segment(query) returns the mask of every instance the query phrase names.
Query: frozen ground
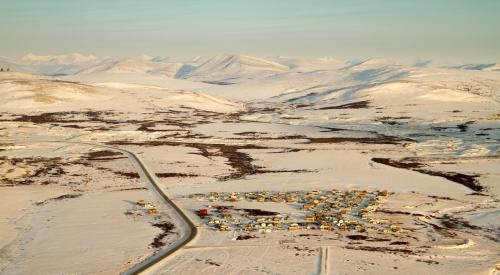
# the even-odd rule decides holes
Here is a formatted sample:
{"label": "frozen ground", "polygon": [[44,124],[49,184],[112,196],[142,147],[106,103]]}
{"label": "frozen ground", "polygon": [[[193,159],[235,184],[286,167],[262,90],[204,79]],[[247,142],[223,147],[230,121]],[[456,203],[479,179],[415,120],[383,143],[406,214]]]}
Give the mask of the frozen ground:
{"label": "frozen ground", "polygon": [[[92,143],[134,151],[155,175],[162,189],[197,225],[198,233],[194,241],[146,271],[161,274],[307,274],[408,273],[413,274],[432,273],[481,274],[498,272],[500,179],[498,151],[500,142],[499,71],[478,66],[417,68],[382,59],[346,63],[332,59],[259,58],[227,55],[189,60],[166,58],[137,57],[120,60],[101,60],[92,56],[38,57],[30,54],[21,61],[8,60],[15,72],[0,72],[0,190],[5,207],[0,210],[0,269],[6,274],[100,273],[111,274],[123,272],[172,243],[181,236],[178,222],[169,215],[171,209],[157,200],[130,160],[113,150],[87,144]],[[189,196],[213,192],[296,191],[333,190],[388,190],[390,194],[367,213],[371,225],[363,229],[326,231],[305,229],[264,233],[211,230],[196,214],[196,210],[221,204],[302,216],[297,208],[287,204],[264,202],[212,202]],[[141,199],[151,202],[160,212],[152,215],[135,203]],[[399,230],[383,230],[391,224]],[[248,233],[253,238],[236,240]],[[161,225],[173,223],[173,230]]]}

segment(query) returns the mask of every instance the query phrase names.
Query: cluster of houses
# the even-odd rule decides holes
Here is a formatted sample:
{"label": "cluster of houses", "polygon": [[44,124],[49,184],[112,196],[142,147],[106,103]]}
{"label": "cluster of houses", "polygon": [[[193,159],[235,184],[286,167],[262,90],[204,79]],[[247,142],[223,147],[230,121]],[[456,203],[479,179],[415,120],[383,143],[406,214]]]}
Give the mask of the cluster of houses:
{"label": "cluster of houses", "polygon": [[[188,197],[207,200],[213,203],[207,207],[197,210],[198,215],[211,229],[221,231],[240,231],[265,233],[277,230],[287,230],[292,231],[301,229],[338,230],[355,230],[359,232],[365,231],[365,224],[374,222],[368,215],[379,201],[379,197],[388,195],[388,191],[343,191],[333,190],[323,191],[318,190],[306,192],[299,191],[285,192],[273,192],[269,191],[253,192],[244,192],[195,194]],[[286,203],[296,210],[291,214],[286,214],[258,209],[237,208],[234,204],[225,205],[240,201]]]}

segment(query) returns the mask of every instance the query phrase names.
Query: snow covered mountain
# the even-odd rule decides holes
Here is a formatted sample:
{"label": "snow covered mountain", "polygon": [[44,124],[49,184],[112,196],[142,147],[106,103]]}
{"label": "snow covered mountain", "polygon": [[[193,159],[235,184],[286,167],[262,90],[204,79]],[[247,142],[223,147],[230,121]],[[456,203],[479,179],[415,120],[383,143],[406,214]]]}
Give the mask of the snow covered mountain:
{"label": "snow covered mountain", "polygon": [[500,72],[500,64],[496,63],[489,63],[483,64],[485,63],[481,64],[464,64],[452,66],[447,67],[449,68],[462,69],[466,70],[470,70],[489,71],[493,71]]}
{"label": "snow covered mountain", "polygon": [[161,110],[169,110],[179,108],[190,108],[214,112],[225,113],[237,112],[243,109],[242,104],[236,103],[223,99],[197,92],[173,88],[167,89],[156,86],[151,86],[123,83],[106,83],[92,84],[41,78],[35,75],[16,72],[0,72],[0,109],[5,112],[16,112],[20,110],[55,111],[69,110],[73,111],[95,109],[104,111],[110,108],[127,112],[133,109],[143,111],[150,110],[152,106]]}
{"label": "snow covered mountain", "polygon": [[37,55],[30,53],[17,60],[12,59],[5,57],[0,57],[0,66],[12,69],[19,72],[38,74],[48,76],[62,76],[82,74],[86,75],[90,74],[94,75],[105,74],[126,74],[149,75],[159,75],[170,78],[174,76],[184,65],[197,65],[204,60],[199,58],[185,60],[166,57],[150,57],[145,55],[125,58],[98,58],[92,55],[87,56],[76,53],[65,55]]}
{"label": "snow covered mountain", "polygon": [[[30,53],[17,60],[0,56],[0,66],[13,69],[20,72],[39,74],[49,76],[118,74],[150,75],[181,79],[197,82],[204,82],[220,85],[248,83],[253,81],[268,82],[283,81],[292,77],[296,79],[304,79],[306,83],[321,85],[336,79],[341,75],[344,80],[368,82],[379,82],[400,79],[408,75],[409,71],[419,68],[437,68],[437,66],[431,66],[432,61],[405,66],[390,60],[381,58],[374,58],[358,61],[343,62],[332,58],[301,58],[275,57],[263,58],[244,55],[219,54],[210,58],[198,57],[191,59],[182,59],[170,57],[150,57],[145,55],[125,58],[98,58],[92,55],[84,55],[77,53],[62,55],[37,55]],[[440,68],[457,70],[495,72],[500,71],[498,63],[490,63],[486,64],[464,64],[449,66]]]}
{"label": "snow covered mountain", "polygon": [[42,75],[53,76],[69,75],[78,73],[82,67],[90,66],[99,60],[95,56],[91,55],[86,56],[78,53],[74,53],[65,55],[50,55],[40,56],[30,53],[21,58],[18,63],[19,65],[24,66],[19,71],[26,72],[35,72]]}
{"label": "snow covered mountain", "polygon": [[242,101],[267,99],[276,102],[291,104],[314,104],[323,105],[349,103],[367,90],[372,90],[378,87],[388,87],[392,83],[406,83],[404,88],[422,91],[424,85],[430,95],[436,86],[448,90],[485,97],[498,101],[498,64],[470,64],[441,67],[432,66],[430,61],[425,62],[425,66],[406,66],[385,58],[372,58],[363,60],[343,62],[332,58],[290,58],[286,57],[262,58],[243,55],[234,55],[222,54],[207,58],[181,59],[169,57],[160,57],[139,56],[124,58],[97,58],[92,55],[75,54],[52,56],[39,56],[32,54],[27,54],[19,60],[0,58],[0,66],[9,67],[16,71],[59,77],[73,81],[93,79],[99,82],[119,82],[128,80],[135,84],[171,85],[177,81],[176,85],[198,89],[217,97],[221,96],[233,100]]}
{"label": "snow covered mountain", "polygon": [[272,58],[272,60],[278,63],[282,64],[286,66],[291,70],[297,72],[303,73],[304,72],[310,72],[320,70],[335,70],[341,68],[345,63],[337,59],[327,57],[321,58],[294,58],[279,56],[281,57]]}
{"label": "snow covered mountain", "polygon": [[282,64],[264,59],[260,58],[243,55],[229,55],[223,54],[221,55],[217,55],[200,65],[195,67],[192,66],[188,69],[184,68],[176,77],[198,81],[210,82],[224,84],[230,84],[234,82],[239,82],[250,79],[259,78],[286,72],[290,69]]}
{"label": "snow covered mountain", "polygon": [[[422,133],[435,132],[434,138],[440,135],[439,129],[457,129],[458,125],[469,125],[473,122],[477,130],[449,134],[460,143],[458,151],[470,153],[478,148],[480,152],[495,152],[500,146],[497,141],[498,132],[485,133],[486,129],[498,129],[498,111],[500,107],[500,76],[497,63],[473,65],[467,64],[446,67],[426,61],[410,65],[403,65],[388,59],[378,58],[344,62],[329,58],[313,59],[303,59],[282,57],[262,58],[240,55],[219,55],[209,58],[182,59],[144,56],[102,59],[74,54],[65,56],[42,56],[28,55],[20,60],[0,58],[0,66],[11,68],[15,72],[3,73],[1,84],[2,92],[2,109],[15,108],[19,105],[36,108],[66,108],[70,105],[77,108],[86,104],[99,105],[104,109],[109,105],[118,102],[125,109],[138,105],[133,101],[142,97],[141,93],[147,93],[150,98],[143,98],[143,106],[159,104],[163,108],[176,108],[180,106],[219,112],[232,112],[240,110],[243,104],[272,111],[255,112],[243,118],[254,121],[347,128],[354,130],[371,130],[384,134],[426,139]],[[29,79],[19,76],[15,82],[9,79],[17,72],[26,72],[31,74],[53,76],[43,80],[34,75]],[[129,102],[121,102],[121,96],[128,98]]]}
{"label": "snow covered mountain", "polygon": [[78,53],[74,53],[65,55],[50,55],[42,56],[36,55],[32,53],[28,53],[20,59],[27,64],[41,64],[45,63],[60,64],[79,64],[91,62],[98,60],[94,55],[90,55],[86,56]]}

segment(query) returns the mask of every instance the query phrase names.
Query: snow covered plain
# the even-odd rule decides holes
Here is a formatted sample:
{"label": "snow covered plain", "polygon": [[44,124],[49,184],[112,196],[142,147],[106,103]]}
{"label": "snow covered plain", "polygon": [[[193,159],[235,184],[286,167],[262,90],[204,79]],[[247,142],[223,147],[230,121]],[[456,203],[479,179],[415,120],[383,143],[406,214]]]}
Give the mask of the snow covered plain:
{"label": "snow covered plain", "polygon": [[[0,190],[5,207],[0,210],[0,269],[6,274],[100,273],[109,274],[123,272],[175,241],[181,233],[167,206],[161,205],[142,181],[136,167],[123,155],[96,145],[102,145],[134,151],[155,174],[164,192],[187,213],[199,231],[194,241],[146,271],[153,273],[178,274],[316,274],[327,270],[330,274],[383,273],[452,273],[462,274],[498,272],[499,218],[500,73],[496,64],[467,64],[459,66],[410,66],[383,59],[344,62],[333,59],[264,58],[239,55],[221,55],[187,60],[144,56],[121,59],[104,59],[76,54],[61,56],[38,56],[31,54],[19,60],[0,58],[0,66],[13,69],[0,75]],[[263,233],[213,230],[194,211],[216,204],[264,210],[297,216],[304,214],[297,206],[267,202],[213,202],[192,198],[193,194],[216,192],[294,191],[331,190],[388,190],[390,195],[384,197],[366,214],[370,224],[362,229],[325,231],[306,229]],[[160,212],[152,215],[134,203],[141,199],[151,202]],[[253,238],[236,240],[249,233]],[[398,230],[387,230],[386,225]]]}

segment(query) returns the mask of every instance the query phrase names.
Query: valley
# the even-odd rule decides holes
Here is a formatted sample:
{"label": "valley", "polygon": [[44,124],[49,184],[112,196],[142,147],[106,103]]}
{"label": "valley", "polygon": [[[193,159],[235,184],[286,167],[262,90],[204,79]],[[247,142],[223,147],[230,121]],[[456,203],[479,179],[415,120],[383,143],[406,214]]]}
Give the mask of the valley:
{"label": "valley", "polygon": [[[224,55],[186,59],[143,56],[117,59],[72,54],[65,56],[26,56],[20,60],[0,60],[0,66],[12,69],[0,73],[0,188],[5,207],[0,212],[0,271],[7,274],[52,273],[135,274],[136,270],[157,274],[320,274],[325,268],[334,275],[348,269],[353,274],[489,273],[498,270],[499,212],[500,76],[496,65],[451,67],[403,65],[385,58],[346,62],[328,58],[308,59],[255,57],[243,55]],[[142,169],[126,152],[131,152],[145,165]],[[191,223],[197,234],[191,234],[182,215]],[[174,202],[170,206],[159,194]],[[208,217],[199,214],[202,209],[207,210]],[[73,254],[64,261],[55,260]]]}

